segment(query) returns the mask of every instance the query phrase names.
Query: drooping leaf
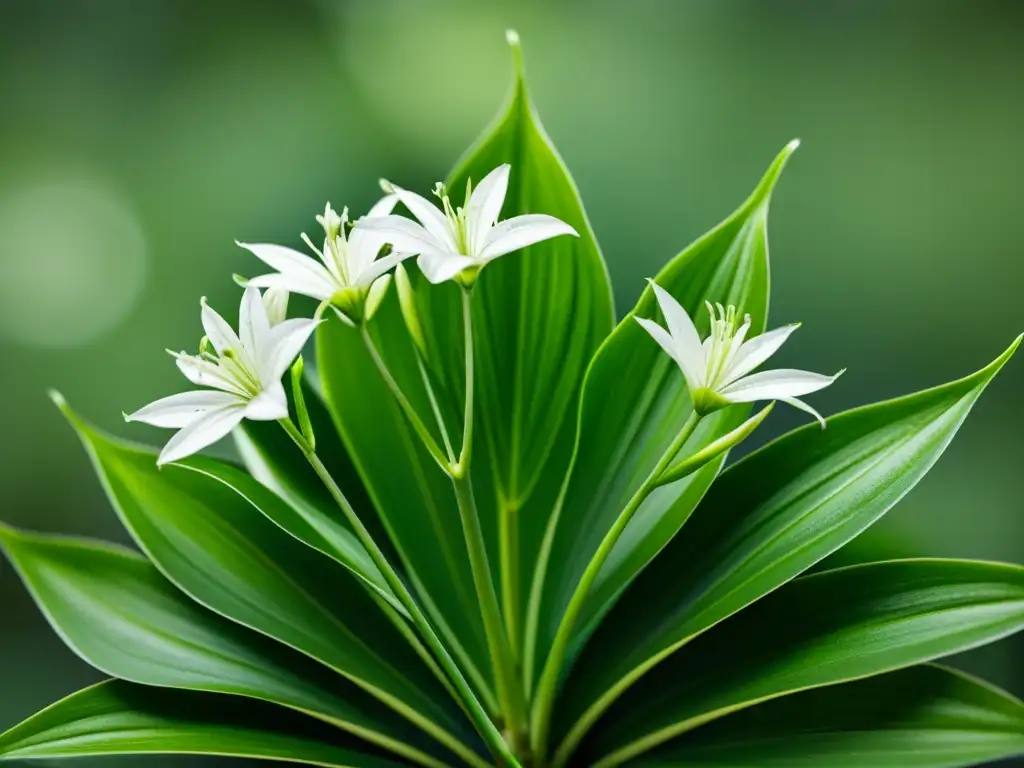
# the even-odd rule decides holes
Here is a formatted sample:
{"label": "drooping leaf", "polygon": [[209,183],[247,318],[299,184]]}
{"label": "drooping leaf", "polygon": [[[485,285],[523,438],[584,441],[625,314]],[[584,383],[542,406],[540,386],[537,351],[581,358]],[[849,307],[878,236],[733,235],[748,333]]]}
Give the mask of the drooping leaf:
{"label": "drooping leaf", "polygon": [[854,680],[921,663],[993,641],[1024,628],[1024,566],[952,560],[906,560],[856,566],[797,579],[700,636],[639,681],[612,706],[582,746],[581,753],[613,765],[626,761],[672,738],[739,709],[793,692]]}
{"label": "drooping leaf", "polygon": [[587,730],[604,710],[643,674],[700,633],[793,578],[868,528],[918,482],[943,452],[987,384],[1016,350],[1020,339],[986,368],[964,379],[887,402],[852,410],[830,419],[825,431],[815,424],[796,430],[745,458],[724,472],[682,531],[623,596],[595,634],[565,686],[559,710],[573,731]]}
{"label": "drooping leaf", "polygon": [[810,691],[779,699],[736,714],[685,735],[628,763],[636,768],[815,768],[959,768],[1024,754],[1024,704],[1007,694],[956,672],[928,664],[857,682]]}
{"label": "drooping leaf", "polygon": [[124,525],[149,558],[178,588],[202,605],[241,624],[276,639],[329,666],[395,710],[455,752],[471,760],[477,756],[467,744],[478,745],[459,707],[350,571],[293,538],[271,522],[243,496],[205,470],[213,460],[194,458],[157,470],[153,451],[112,439],[87,426],[64,405],[65,413],[79,434]]}
{"label": "drooping leaf", "polygon": [[76,693],[45,709],[0,736],[0,761],[115,755],[178,754],[222,756],[284,761],[333,768],[397,768],[408,763],[387,758],[367,743],[345,737],[340,731],[282,708],[255,701],[198,692],[162,690],[120,681],[108,681]]}
{"label": "drooping leaf", "polygon": [[[526,663],[539,673],[570,597],[605,534],[680,430],[692,410],[683,378],[676,365],[632,318],[653,316],[657,308],[652,289],[647,287],[636,306],[599,349],[589,369],[582,396],[579,432],[571,471],[550,524],[531,597]],[[777,157],[752,195],[736,212],[672,260],[654,279],[694,317],[702,333],[710,327],[703,306],[706,299],[732,304],[752,317],[751,335],[764,331],[768,304],[767,214],[773,188],[795,145],[789,146]],[[617,595],[680,528],[719,471],[724,456],[688,478],[655,491],[631,521],[601,571],[576,627],[577,638],[584,638]],[[746,418],[749,407],[732,407],[704,420],[689,446],[703,446],[734,428]]]}
{"label": "drooping leaf", "polygon": [[5,551],[52,627],[78,655],[105,674],[140,684],[221,693],[264,700],[309,714],[425,765],[438,766],[451,757],[401,716],[351,683],[291,649],[241,627],[199,606],[173,587],[147,560],[125,549],[100,542],[27,534],[0,528],[0,547]]}

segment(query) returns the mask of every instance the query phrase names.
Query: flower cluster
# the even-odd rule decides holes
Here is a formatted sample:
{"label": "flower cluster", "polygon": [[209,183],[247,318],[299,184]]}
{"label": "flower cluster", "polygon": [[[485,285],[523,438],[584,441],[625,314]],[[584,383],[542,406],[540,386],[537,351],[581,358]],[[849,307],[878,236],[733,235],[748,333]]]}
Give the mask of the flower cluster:
{"label": "flower cluster", "polygon": [[[319,323],[322,312],[329,307],[347,324],[360,325],[370,320],[383,299],[391,279],[391,271],[409,257],[419,256],[418,265],[431,283],[455,280],[468,291],[482,268],[497,257],[559,235],[576,235],[574,228],[551,216],[537,214],[520,216],[497,222],[507,193],[510,166],[504,164],[487,175],[475,190],[468,188],[465,206],[454,209],[442,184],[437,185],[440,209],[419,195],[384,183],[390,191],[363,218],[351,223],[346,207],[339,215],[329,203],[316,219],[325,234],[320,248],[303,232],[302,239],[317,258],[281,245],[238,243],[275,271],[247,280],[240,308],[238,333],[203,300],[201,316],[205,332],[198,355],[172,352],[183,375],[202,389],[162,398],[124,418],[179,431],[165,446],[157,462],[161,465],[188,457],[228,435],[243,420],[284,420],[290,415],[282,379]],[[289,292],[307,296],[322,302],[313,319],[285,320]],[[391,213],[399,201],[419,220],[415,221]]]}

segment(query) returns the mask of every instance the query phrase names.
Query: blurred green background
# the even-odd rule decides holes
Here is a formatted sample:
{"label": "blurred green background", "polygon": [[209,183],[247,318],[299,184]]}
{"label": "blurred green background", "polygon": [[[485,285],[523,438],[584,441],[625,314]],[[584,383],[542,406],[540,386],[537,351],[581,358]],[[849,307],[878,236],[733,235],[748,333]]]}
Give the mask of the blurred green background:
{"label": "blurred green background", "polygon": [[[44,394],[53,385],[95,423],[138,438],[156,436],[123,423],[119,415],[183,385],[163,349],[195,346],[201,294],[230,314],[238,297],[230,273],[252,274],[256,262],[232,244],[235,238],[295,244],[327,199],[361,213],[376,197],[378,175],[424,190],[444,173],[500,106],[511,74],[503,30],[514,25],[523,40],[533,95],[546,126],[574,174],[610,266],[620,313],[637,297],[646,276],[741,203],[777,150],[795,136],[804,140],[775,195],[772,214],[773,322],[805,321],[780,361],[820,371],[850,368],[843,380],[812,401],[825,413],[935,384],[971,372],[995,357],[1024,327],[1021,213],[1024,172],[1024,2],[808,2],[636,0],[619,2],[312,2],[144,0],[0,0],[0,482],[3,519],[25,527],[125,539],[75,438]],[[1024,563],[1020,436],[1024,359],[1003,371],[932,474],[859,544],[858,551],[981,557]],[[61,646],[4,562],[0,562],[0,729],[98,676]],[[1024,695],[1024,644],[1018,638],[963,657],[962,664]],[[760,438],[785,430],[804,417],[780,411]]]}

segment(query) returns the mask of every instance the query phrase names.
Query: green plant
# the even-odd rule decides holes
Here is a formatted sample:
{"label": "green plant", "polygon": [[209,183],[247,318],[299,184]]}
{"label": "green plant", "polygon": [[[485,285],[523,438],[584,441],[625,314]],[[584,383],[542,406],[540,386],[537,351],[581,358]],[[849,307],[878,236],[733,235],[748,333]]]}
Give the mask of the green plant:
{"label": "green plant", "polygon": [[[51,624],[74,651],[114,679],[74,694],[0,735],[0,760],[153,752],[221,754],[330,766],[457,765],[858,766],[959,766],[1024,753],[1024,703],[932,660],[1006,636],[1024,627],[1024,568],[947,559],[891,561],[800,575],[873,524],[932,467],[981,393],[1019,344],[968,378],[799,428],[722,471],[728,451],[755,430],[771,406],[750,418],[748,401],[777,399],[811,411],[795,397],[824,387],[836,378],[794,371],[749,375],[794,329],[765,332],[768,298],[767,215],[771,192],[795,145],[787,146],[740,209],[668,263],[624,320],[615,326],[607,275],[573,183],[530,108],[520,66],[508,109],[438,191],[444,212],[393,185],[372,217],[354,223],[326,208],[321,265],[272,245],[245,246],[277,271],[246,282],[238,335],[204,303],[205,338],[199,356],[177,355],[182,372],[206,388],[151,405],[128,417],[181,429],[160,455],[93,429],[54,396],[87,449],[116,511],[144,554],[97,542],[0,529],[0,543]],[[233,429],[246,468],[191,454]],[[316,297],[322,304],[313,320],[285,320],[287,289]],[[315,330],[319,376],[306,378],[299,356],[285,391],[280,378]],[[446,193],[483,179],[466,210],[454,207]],[[389,214],[399,200],[426,226]],[[417,252],[423,276],[400,264]],[[708,298],[725,306],[698,313]],[[660,307],[668,330],[650,320]],[[697,335],[711,329],[705,353]]]}

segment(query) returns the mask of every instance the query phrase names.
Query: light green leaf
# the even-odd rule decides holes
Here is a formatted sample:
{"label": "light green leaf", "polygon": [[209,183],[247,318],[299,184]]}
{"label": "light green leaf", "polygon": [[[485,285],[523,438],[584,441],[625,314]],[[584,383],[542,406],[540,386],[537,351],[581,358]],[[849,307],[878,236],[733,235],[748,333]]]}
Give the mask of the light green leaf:
{"label": "light green leaf", "polygon": [[178,754],[223,756],[282,761],[333,768],[397,768],[405,763],[388,760],[368,745],[287,710],[254,701],[197,692],[160,690],[121,681],[110,681],[70,695],[0,736],[0,761],[118,755]]}
{"label": "light green leaf", "polygon": [[627,691],[603,718],[581,749],[601,768],[611,768],[707,722],[771,698],[895,670],[992,642],[1024,628],[1024,567],[956,560],[905,560],[856,566],[797,579],[694,640]]}
{"label": "light green leaf", "polygon": [[65,413],[80,434],[120,519],[149,558],[178,588],[205,607],[278,640],[327,665],[407,718],[453,751],[469,759],[478,757],[466,744],[478,745],[459,707],[351,573],[288,535],[264,516],[248,500],[204,470],[213,460],[195,458],[156,469],[154,451],[111,439],[90,428],[65,406]]}
{"label": "light green leaf", "polygon": [[[632,318],[653,316],[657,308],[652,289],[646,288],[636,306],[599,349],[589,369],[582,397],[580,423],[572,468],[551,522],[531,595],[526,667],[538,671],[550,648],[557,626],[574,590],[603,537],[678,433],[692,410],[684,379],[675,364]],[[768,300],[767,216],[771,192],[795,145],[789,146],[777,157],[752,195],[735,213],[672,260],[655,279],[693,316],[702,334],[710,327],[703,305],[706,299],[733,304],[752,318],[751,335],[765,329]],[[578,641],[586,636],[624,587],[669,540],[683,524],[720,469],[724,455],[686,479],[655,491],[632,519],[599,574],[576,628]],[[727,409],[704,420],[686,450],[706,445],[741,424],[750,410],[746,405]]]}
{"label": "light green leaf", "polygon": [[80,657],[107,675],[146,685],[207,691],[259,699],[307,713],[427,766],[438,766],[451,757],[396,713],[352,684],[298,653],[204,609],[173,587],[148,561],[130,551],[104,543],[20,533],[0,528],[0,543],[53,628]]}
{"label": "light green leaf", "polygon": [[793,578],[868,528],[917,483],[943,452],[986,385],[1012,355],[1020,341],[1019,337],[1005,353],[984,369],[964,379],[898,399],[858,409],[831,418],[825,431],[814,423],[786,435],[740,461],[722,475],[683,530],[629,589],[591,640],[566,685],[560,708],[574,729],[588,728],[605,709],[643,674],[699,634]]}
{"label": "light green leaf", "polygon": [[879,677],[790,696],[741,712],[677,739],[629,763],[634,768],[815,768],[959,768],[1024,754],[1024,705],[1010,695],[953,671],[932,665],[907,669]]}
{"label": "light green leaf", "polygon": [[[501,114],[449,176],[446,186],[457,194],[503,163],[511,164],[508,191],[500,219],[535,213],[549,214],[572,225],[580,237],[561,236],[499,258],[482,272],[473,297],[476,350],[477,422],[473,475],[482,516],[499,531],[491,534],[493,567],[498,568],[501,548],[513,562],[514,583],[503,583],[504,607],[515,647],[520,646],[526,597],[550,513],[568,467],[584,373],[594,352],[614,327],[614,311],[610,285],[602,255],[572,177],[544,129],[529,97],[518,41],[511,41],[517,69],[511,95]],[[434,294],[426,324],[429,347],[434,350],[451,341],[460,326],[451,324],[458,297]],[[447,381],[460,382],[463,361],[448,357]],[[420,297],[438,293],[421,284]],[[447,307],[437,306],[446,297],[452,303]]]}

